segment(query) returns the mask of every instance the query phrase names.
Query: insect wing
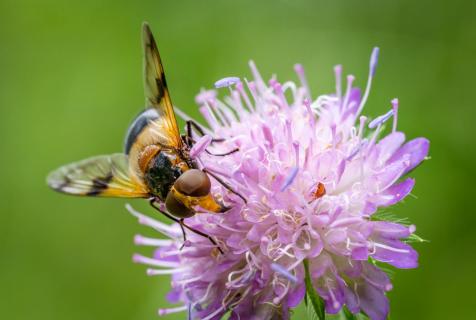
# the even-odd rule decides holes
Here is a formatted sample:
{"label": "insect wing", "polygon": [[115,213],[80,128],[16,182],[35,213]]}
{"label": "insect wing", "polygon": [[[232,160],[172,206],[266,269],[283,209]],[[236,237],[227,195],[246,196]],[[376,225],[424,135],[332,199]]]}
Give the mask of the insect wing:
{"label": "insect wing", "polygon": [[170,96],[167,87],[164,71],[157,46],[149,26],[146,22],[143,25],[143,39],[144,61],[144,80],[146,103],[146,107],[152,107],[156,109],[160,117],[153,122],[152,130],[157,134],[158,143],[169,148],[179,148],[182,144]]}
{"label": "insect wing", "polygon": [[143,184],[129,175],[129,168],[128,159],[125,154],[114,154],[112,155],[98,156],[64,166],[51,173],[47,178],[47,182],[50,187],[55,190],[61,192],[74,195],[87,196],[112,197],[139,198],[144,198],[149,196],[148,190]]}

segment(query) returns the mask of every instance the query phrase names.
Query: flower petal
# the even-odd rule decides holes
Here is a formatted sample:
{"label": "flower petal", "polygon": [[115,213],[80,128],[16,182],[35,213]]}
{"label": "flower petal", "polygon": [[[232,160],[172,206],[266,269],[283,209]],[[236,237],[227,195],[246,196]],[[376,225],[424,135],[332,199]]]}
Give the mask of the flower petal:
{"label": "flower petal", "polygon": [[425,138],[417,138],[408,142],[399,149],[388,161],[389,163],[397,161],[402,158],[409,154],[410,163],[408,167],[406,168],[405,173],[410,171],[423,161],[427,155],[429,150],[429,141]]}

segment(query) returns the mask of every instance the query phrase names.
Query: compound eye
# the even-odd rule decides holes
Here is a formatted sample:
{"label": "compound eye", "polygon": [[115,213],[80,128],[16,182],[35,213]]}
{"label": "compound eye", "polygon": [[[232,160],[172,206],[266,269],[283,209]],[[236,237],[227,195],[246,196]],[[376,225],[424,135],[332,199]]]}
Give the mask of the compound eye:
{"label": "compound eye", "polygon": [[165,202],[166,207],[168,212],[174,216],[178,218],[185,218],[192,217],[195,213],[193,210],[187,207],[181,202],[176,199],[173,193],[174,192],[169,192],[167,195]]}
{"label": "compound eye", "polygon": [[208,175],[200,170],[196,169],[191,169],[186,171],[176,180],[174,184],[174,188],[179,192],[184,195],[194,197],[200,197],[208,195],[210,191],[211,187],[211,183]]}

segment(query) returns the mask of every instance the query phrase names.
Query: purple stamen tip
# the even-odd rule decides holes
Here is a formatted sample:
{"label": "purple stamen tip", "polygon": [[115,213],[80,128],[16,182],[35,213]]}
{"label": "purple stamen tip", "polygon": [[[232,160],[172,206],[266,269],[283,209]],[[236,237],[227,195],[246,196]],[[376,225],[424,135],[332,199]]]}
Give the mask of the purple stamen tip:
{"label": "purple stamen tip", "polygon": [[386,290],[384,291],[389,291],[393,289],[393,285],[389,283],[390,284],[386,284],[384,288]]}
{"label": "purple stamen tip", "polygon": [[282,88],[281,84],[277,81],[276,80],[271,83],[271,82],[270,80],[270,84],[273,88],[277,94],[283,93],[282,92]]}
{"label": "purple stamen tip", "polygon": [[271,269],[276,272],[282,275],[289,280],[294,283],[297,283],[298,281],[297,277],[289,272],[288,270],[279,264],[275,263],[272,263],[271,265]]}
{"label": "purple stamen tip", "polygon": [[276,84],[277,83],[279,82],[274,78],[271,78],[269,81],[269,85],[272,86]]}
{"label": "purple stamen tip", "polygon": [[300,74],[304,73],[304,69],[302,65],[300,64],[295,64],[294,67],[295,72],[299,74]]}
{"label": "purple stamen tip", "polygon": [[292,183],[297,175],[299,168],[297,167],[293,167],[290,172],[285,181],[284,182],[284,183],[280,190],[282,192],[288,188]]}
{"label": "purple stamen tip", "polygon": [[308,98],[304,98],[303,103],[306,107],[310,107],[311,106],[311,102]]}
{"label": "purple stamen tip", "polygon": [[374,48],[371,55],[370,62],[370,72],[371,76],[374,76],[376,69],[378,61],[379,52],[379,48],[378,47],[374,47]]}
{"label": "purple stamen tip", "polygon": [[398,98],[395,98],[391,100],[391,105],[392,103],[393,108],[398,108],[399,102]]}
{"label": "purple stamen tip", "polygon": [[393,116],[394,112],[394,110],[392,109],[385,114],[378,117],[369,123],[368,127],[371,129],[373,129],[387,121],[389,118]]}
{"label": "purple stamen tip", "polygon": [[334,66],[334,71],[335,73],[340,75],[341,74],[343,69],[342,65],[338,65]]}
{"label": "purple stamen tip", "polygon": [[204,104],[209,101],[214,100],[216,97],[216,92],[213,90],[202,90],[196,97],[195,99],[196,103],[200,104],[200,105]]}
{"label": "purple stamen tip", "polygon": [[215,87],[218,88],[228,87],[234,84],[236,84],[240,82],[240,78],[236,77],[226,77],[224,78],[219,80],[215,82]]}

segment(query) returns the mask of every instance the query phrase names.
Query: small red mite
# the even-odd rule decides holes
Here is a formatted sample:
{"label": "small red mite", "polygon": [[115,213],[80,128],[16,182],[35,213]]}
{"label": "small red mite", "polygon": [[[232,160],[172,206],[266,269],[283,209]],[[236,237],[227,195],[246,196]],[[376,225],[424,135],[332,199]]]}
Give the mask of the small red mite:
{"label": "small red mite", "polygon": [[314,200],[318,199],[322,197],[326,194],[326,190],[324,184],[320,182],[317,185],[316,189],[313,194],[313,200]]}

